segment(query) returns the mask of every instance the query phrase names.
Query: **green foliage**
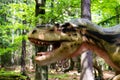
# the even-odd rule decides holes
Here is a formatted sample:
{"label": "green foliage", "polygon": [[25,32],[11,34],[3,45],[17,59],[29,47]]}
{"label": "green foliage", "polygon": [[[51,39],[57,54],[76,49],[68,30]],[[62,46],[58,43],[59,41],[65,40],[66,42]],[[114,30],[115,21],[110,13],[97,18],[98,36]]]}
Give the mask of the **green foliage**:
{"label": "green foliage", "polygon": [[[63,0],[58,0],[54,2],[53,2],[50,0],[48,0],[45,7],[41,7],[46,9],[46,13],[45,15],[40,15],[37,17],[35,17],[35,5],[34,0],[30,1],[31,2],[20,0],[21,1],[16,1],[11,3],[11,1],[7,1],[5,0],[0,2],[1,5],[0,6],[1,9],[0,10],[0,28],[0,55],[1,55],[8,52],[13,52],[21,47],[21,43],[22,39],[24,36],[22,35],[22,31],[24,28],[27,32],[28,31],[34,26],[35,26],[37,20],[39,20],[39,23],[43,22],[39,19],[42,16],[44,16],[45,17],[44,22],[45,23],[64,22],[62,21],[67,20],[74,17],[79,17],[80,11],[79,4],[77,3],[80,3],[80,0],[78,1],[71,0],[67,1]],[[24,20],[27,23],[23,23]]]}
{"label": "green foliage", "polygon": [[55,74],[49,74],[49,76],[48,77],[53,79],[54,78],[67,79],[68,79],[68,76],[70,75],[66,74],[57,74],[53,73]]}
{"label": "green foliage", "polygon": [[[21,42],[24,37],[27,41],[27,35],[24,35],[23,37],[22,32],[24,28],[26,31],[27,32],[36,25],[36,23],[39,19],[39,23],[43,22],[42,21],[40,18],[40,17],[44,17],[44,23],[51,23],[68,21],[70,19],[75,18],[79,18],[81,14],[80,7],[80,0],[46,0],[46,6],[41,8],[44,8],[46,12],[45,15],[40,15],[37,17],[35,17],[35,0],[1,0],[0,3],[0,55],[2,55],[8,53],[12,53],[21,49]],[[91,0],[92,4],[91,3],[92,17],[93,22],[94,22],[98,23],[107,19],[111,17],[116,15],[116,7],[120,6],[120,1],[118,0]],[[115,24],[116,24],[114,21],[112,22]],[[111,25],[110,23],[109,25]]]}
{"label": "green foliage", "polygon": [[44,7],[46,11],[45,15],[40,15],[40,17],[43,16],[45,16],[44,22],[47,23],[63,22],[66,20],[68,20],[72,18],[76,18],[80,17],[80,0],[75,1],[77,0],[67,0],[69,1],[65,0],[55,0],[57,1],[51,0],[47,0],[46,7]]}
{"label": "green foliage", "polygon": [[18,73],[11,71],[6,71],[3,69],[1,69],[0,72],[0,80],[26,80],[27,77],[22,75],[19,73]]}
{"label": "green foliage", "polygon": [[[20,48],[21,46],[21,41],[23,36],[22,35],[22,31],[24,28],[27,32],[30,28],[31,27],[35,25],[34,12],[35,8],[34,10],[34,3],[31,4],[30,2],[29,6],[27,3],[20,2],[22,3],[10,3],[8,0],[9,4],[2,2],[0,2],[0,55],[4,54],[5,53],[9,52],[9,53],[14,51]],[[27,21],[26,22],[24,25],[23,21]],[[31,2],[33,2],[32,0]]]}
{"label": "green foliage", "polygon": [[92,0],[91,8],[92,10],[92,19],[93,21],[98,23],[107,19],[111,17],[116,15],[117,11],[116,13],[116,9],[119,5],[120,7],[120,1],[118,0]]}

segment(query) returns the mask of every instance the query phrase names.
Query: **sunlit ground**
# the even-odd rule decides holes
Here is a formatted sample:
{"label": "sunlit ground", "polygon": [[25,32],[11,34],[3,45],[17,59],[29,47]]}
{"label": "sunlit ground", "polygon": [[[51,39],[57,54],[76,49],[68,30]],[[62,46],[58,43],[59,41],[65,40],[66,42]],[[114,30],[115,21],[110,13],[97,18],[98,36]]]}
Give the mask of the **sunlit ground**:
{"label": "sunlit ground", "polygon": [[[80,73],[77,72],[77,70],[74,70],[74,71],[70,71],[66,73],[63,73],[64,72],[58,71],[57,73],[56,70],[53,69],[49,69],[49,76],[48,76],[48,80],[79,80],[80,79]],[[111,79],[112,77],[114,77],[115,73],[113,71],[103,71],[103,77],[105,80],[108,80]],[[36,80],[34,78],[35,77],[35,70],[34,69],[28,69],[27,72],[30,78],[31,78],[31,80]],[[12,70],[12,72],[15,72],[17,74],[20,73],[20,67],[17,67],[15,70]],[[8,73],[7,75],[9,75]],[[3,71],[4,71],[4,70]],[[11,70],[10,70],[11,71]]]}

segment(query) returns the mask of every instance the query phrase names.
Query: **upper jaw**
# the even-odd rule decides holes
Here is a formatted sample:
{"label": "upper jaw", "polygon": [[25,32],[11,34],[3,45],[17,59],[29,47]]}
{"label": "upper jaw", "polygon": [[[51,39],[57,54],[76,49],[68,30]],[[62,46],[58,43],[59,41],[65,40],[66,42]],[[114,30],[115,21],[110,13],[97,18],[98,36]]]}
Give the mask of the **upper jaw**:
{"label": "upper jaw", "polygon": [[[80,36],[80,34],[75,31],[70,30],[72,29],[68,30],[68,32],[64,32],[64,30],[62,31],[63,30],[60,31],[53,27],[54,28],[48,29],[50,28],[46,29],[42,28],[43,29],[37,28],[34,29],[28,33],[28,37],[29,39],[32,38],[37,39],[43,41],[50,41],[52,42],[55,41],[53,42],[58,41],[71,41],[78,40],[78,39]],[[77,35],[74,35],[75,34]]]}

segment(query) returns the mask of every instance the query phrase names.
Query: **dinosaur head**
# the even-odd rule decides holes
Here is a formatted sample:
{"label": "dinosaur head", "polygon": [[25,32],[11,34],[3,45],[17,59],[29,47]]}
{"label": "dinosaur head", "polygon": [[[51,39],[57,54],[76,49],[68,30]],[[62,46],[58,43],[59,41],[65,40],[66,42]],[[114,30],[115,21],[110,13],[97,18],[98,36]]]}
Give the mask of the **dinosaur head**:
{"label": "dinosaur head", "polygon": [[74,27],[68,23],[66,23],[60,26],[59,24],[58,26],[58,24],[51,27],[45,27],[45,26],[43,27],[39,26],[34,29],[30,32],[29,31],[28,37],[29,41],[36,45],[47,46],[52,45],[53,49],[54,50],[43,52],[39,52],[35,59],[36,63],[38,63],[40,65],[45,65],[56,62],[56,61],[71,57],[71,55],[73,55],[79,46],[81,42],[80,39],[81,41],[81,37],[79,33],[79,32],[76,27]]}

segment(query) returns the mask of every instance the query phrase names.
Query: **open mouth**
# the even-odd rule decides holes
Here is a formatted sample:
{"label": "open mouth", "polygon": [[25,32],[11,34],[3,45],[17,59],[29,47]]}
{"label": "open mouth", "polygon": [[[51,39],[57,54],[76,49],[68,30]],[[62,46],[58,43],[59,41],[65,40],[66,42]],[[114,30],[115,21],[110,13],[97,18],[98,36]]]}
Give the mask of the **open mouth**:
{"label": "open mouth", "polygon": [[47,47],[51,45],[53,46],[49,48],[52,48],[47,51],[46,50],[46,54],[44,53],[39,53],[37,54],[38,56],[47,55],[47,52],[51,52],[59,48],[62,42],[63,41],[45,41],[37,39],[32,38],[28,38],[30,42],[38,46],[44,46],[45,47],[46,46]]}
{"label": "open mouth", "polygon": [[67,40],[65,41],[61,40],[55,41],[46,41],[38,39],[32,38],[28,38],[30,42],[34,44],[34,45],[43,46],[47,47],[48,48],[52,45],[51,49],[49,50],[44,51],[46,52],[39,51],[41,52],[38,52],[35,58],[36,63],[38,63],[40,65],[47,65],[51,63],[53,63],[57,61],[67,59],[65,58],[70,58],[72,54],[74,54],[75,51],[76,53],[77,45],[75,42],[71,41],[73,42],[71,42]]}

